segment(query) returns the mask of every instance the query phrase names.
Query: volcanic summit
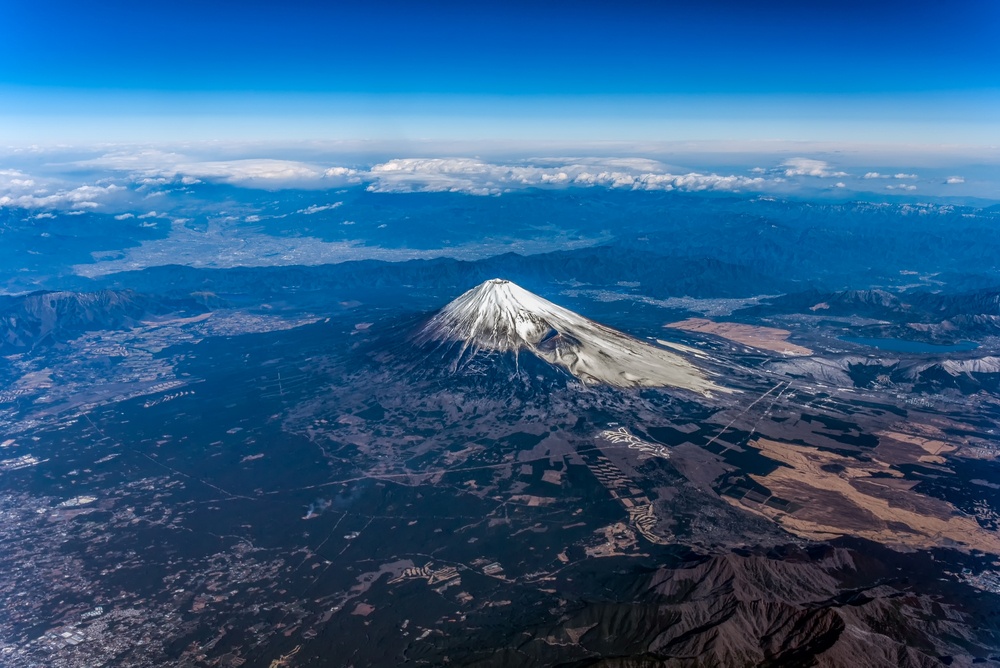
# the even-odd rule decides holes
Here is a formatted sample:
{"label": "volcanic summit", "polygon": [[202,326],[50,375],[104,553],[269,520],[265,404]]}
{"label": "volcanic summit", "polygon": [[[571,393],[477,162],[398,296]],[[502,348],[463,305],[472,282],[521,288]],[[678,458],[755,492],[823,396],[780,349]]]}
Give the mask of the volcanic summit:
{"label": "volcanic summit", "polygon": [[528,352],[549,363],[561,367],[586,384],[595,385],[603,384],[619,387],[678,387],[706,395],[720,391],[730,391],[711,382],[703,371],[681,356],[600,324],[538,296],[507,280],[491,279],[462,294],[436,313],[418,332],[417,341],[460,346],[460,354]]}

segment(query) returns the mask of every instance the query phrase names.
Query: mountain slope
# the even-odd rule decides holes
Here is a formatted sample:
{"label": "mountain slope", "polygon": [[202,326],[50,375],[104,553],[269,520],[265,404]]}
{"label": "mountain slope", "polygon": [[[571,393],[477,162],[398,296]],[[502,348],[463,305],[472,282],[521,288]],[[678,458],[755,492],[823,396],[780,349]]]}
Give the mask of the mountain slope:
{"label": "mountain slope", "polygon": [[4,353],[24,350],[66,341],[88,331],[115,330],[134,327],[144,319],[176,312],[204,312],[204,308],[189,300],[182,302],[177,300],[169,301],[158,299],[129,290],[102,290],[95,292],[38,292],[0,299],[0,352]]}
{"label": "mountain slope", "polygon": [[611,329],[546,300],[506,280],[491,279],[466,292],[448,304],[430,319],[417,334],[418,343],[435,343],[458,347],[458,360],[480,353],[518,353],[526,351],[551,364],[561,367],[587,384],[605,384],[618,387],[677,387],[708,395],[714,392],[729,392],[708,379],[705,373],[680,356]]}

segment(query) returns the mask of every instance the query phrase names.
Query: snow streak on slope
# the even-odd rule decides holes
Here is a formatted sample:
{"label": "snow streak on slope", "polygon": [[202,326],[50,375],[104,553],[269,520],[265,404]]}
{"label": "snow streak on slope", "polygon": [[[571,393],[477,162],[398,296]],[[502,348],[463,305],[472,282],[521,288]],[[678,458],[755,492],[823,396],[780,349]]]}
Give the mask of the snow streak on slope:
{"label": "snow streak on slope", "polygon": [[461,351],[514,352],[529,351],[545,361],[563,368],[587,384],[606,384],[619,387],[647,387],[668,386],[682,388],[708,395],[713,391],[730,391],[709,381],[704,373],[682,357],[604,326],[546,300],[506,280],[492,279],[461,295],[432,317],[417,336],[420,342],[461,343]]}

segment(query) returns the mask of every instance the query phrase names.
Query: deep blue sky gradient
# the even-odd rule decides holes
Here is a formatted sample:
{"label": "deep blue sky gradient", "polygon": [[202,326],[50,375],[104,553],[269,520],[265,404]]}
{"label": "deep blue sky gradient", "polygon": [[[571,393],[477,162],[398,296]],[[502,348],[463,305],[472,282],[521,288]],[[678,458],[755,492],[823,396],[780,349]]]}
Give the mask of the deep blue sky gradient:
{"label": "deep blue sky gradient", "polygon": [[219,2],[176,0],[170,2],[33,0],[7,1],[0,51],[0,84],[105,89],[279,91],[371,93],[571,94],[688,93],[838,93],[996,89],[1000,84],[1000,3],[989,0],[911,2],[803,0],[796,2],[328,2]]}
{"label": "deep blue sky gradient", "polygon": [[301,129],[301,135],[368,137],[547,137],[554,132],[581,138],[860,140],[876,138],[912,142],[996,142],[1000,135],[1000,2],[985,0],[734,2],[517,2],[341,2],[193,0],[149,1],[8,0],[0,4],[4,29],[0,44],[0,138],[121,137],[220,137],[242,132],[249,138]]}

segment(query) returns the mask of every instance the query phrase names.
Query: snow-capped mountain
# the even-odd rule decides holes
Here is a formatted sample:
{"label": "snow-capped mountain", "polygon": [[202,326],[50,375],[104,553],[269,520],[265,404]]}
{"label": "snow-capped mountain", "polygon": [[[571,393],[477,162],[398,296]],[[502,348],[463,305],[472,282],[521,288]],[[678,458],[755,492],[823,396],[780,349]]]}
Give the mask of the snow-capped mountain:
{"label": "snow-capped mountain", "polygon": [[706,395],[729,391],[709,381],[705,373],[680,356],[595,322],[540,297],[507,280],[491,279],[466,292],[448,304],[430,319],[417,334],[417,342],[460,346],[458,359],[479,353],[518,353],[528,351],[551,364],[560,366],[586,384],[606,384],[619,387],[679,387]]}

